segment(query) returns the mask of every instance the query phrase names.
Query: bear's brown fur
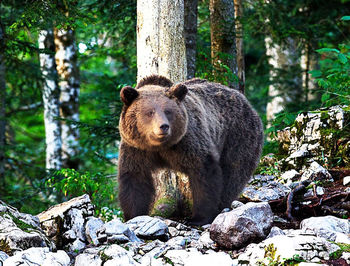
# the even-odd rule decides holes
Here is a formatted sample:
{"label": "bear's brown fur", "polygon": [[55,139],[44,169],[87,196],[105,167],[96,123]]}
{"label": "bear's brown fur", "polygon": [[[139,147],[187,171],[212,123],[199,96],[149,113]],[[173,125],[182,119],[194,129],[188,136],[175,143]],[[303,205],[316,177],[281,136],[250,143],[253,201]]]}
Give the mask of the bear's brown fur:
{"label": "bear's brown fur", "polygon": [[120,150],[118,177],[119,181],[119,199],[126,221],[136,216],[148,214],[154,199],[155,189],[152,175],[159,170],[166,168],[186,174],[189,178],[193,199],[193,206],[191,223],[200,225],[210,223],[222,209],[229,206],[232,201],[243,189],[256,167],[259,159],[263,142],[263,128],[260,118],[248,102],[244,95],[235,90],[219,84],[200,79],[194,79],[174,85],[165,77],[153,75],[140,81],[136,88],[124,87],[121,91],[121,98],[124,103],[120,119],[119,127],[122,138]]}

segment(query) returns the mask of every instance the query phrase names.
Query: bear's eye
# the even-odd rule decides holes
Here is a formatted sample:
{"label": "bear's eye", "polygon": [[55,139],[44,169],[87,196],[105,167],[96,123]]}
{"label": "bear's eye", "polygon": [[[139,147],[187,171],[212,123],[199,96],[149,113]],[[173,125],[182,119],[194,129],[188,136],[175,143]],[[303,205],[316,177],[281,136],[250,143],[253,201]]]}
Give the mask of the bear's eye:
{"label": "bear's eye", "polygon": [[149,110],[151,111],[147,111],[146,114],[148,117],[152,117],[154,114],[154,110]]}
{"label": "bear's eye", "polygon": [[164,111],[165,115],[169,115],[173,113],[169,110],[166,110]]}

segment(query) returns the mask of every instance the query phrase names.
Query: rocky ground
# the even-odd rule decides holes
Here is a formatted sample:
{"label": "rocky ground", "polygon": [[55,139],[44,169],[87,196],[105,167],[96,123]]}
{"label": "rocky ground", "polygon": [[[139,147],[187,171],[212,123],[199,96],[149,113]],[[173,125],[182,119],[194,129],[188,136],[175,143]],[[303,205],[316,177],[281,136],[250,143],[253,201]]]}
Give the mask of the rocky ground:
{"label": "rocky ground", "polygon": [[191,227],[176,221],[157,217],[141,216],[124,223],[116,217],[108,222],[94,216],[94,208],[87,194],[52,207],[36,216],[22,213],[0,201],[0,265],[121,265],[296,265],[350,265],[350,231],[349,212],[350,174],[349,170],[342,168],[327,169],[327,159],[337,155],[341,149],[343,161],[349,159],[350,138],[340,138],[332,129],[343,130],[349,122],[349,112],[342,107],[336,107],[325,112],[300,114],[297,119],[295,125],[280,132],[278,137],[285,154],[281,159],[271,154],[262,159],[261,174],[253,177],[243,192],[241,198],[216,217],[212,224],[201,227]]}

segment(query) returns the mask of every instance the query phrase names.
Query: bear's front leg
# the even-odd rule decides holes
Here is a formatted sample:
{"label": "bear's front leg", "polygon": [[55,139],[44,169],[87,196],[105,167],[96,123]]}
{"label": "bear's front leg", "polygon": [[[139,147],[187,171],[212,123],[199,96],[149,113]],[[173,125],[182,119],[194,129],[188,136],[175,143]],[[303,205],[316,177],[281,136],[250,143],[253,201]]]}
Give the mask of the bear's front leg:
{"label": "bear's front leg", "polygon": [[215,217],[219,214],[221,210],[219,208],[220,203],[220,199],[223,188],[223,182],[222,171],[219,163],[215,160],[213,156],[208,155],[203,162],[201,166],[198,167],[198,169],[193,169],[189,174],[190,184],[192,192],[193,200],[193,206],[192,217],[189,221],[190,224],[195,225],[202,225],[207,224],[212,222]]}
{"label": "bear's front leg", "polygon": [[149,212],[154,198],[155,190],[151,172],[152,166],[147,155],[143,152],[136,149],[125,144],[122,144],[120,150],[118,169],[119,195],[119,199],[120,205],[123,211],[125,220],[128,220],[134,217],[142,215],[147,215]]}

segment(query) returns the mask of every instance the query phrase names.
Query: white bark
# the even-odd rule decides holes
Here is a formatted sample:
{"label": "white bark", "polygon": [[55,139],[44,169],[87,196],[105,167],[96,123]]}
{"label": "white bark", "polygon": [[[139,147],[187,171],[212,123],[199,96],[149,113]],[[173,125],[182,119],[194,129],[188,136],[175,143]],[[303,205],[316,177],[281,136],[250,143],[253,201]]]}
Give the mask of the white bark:
{"label": "white bark", "polygon": [[38,41],[40,49],[46,49],[52,52],[52,54],[46,53],[40,53],[40,63],[42,74],[45,79],[43,89],[44,118],[46,147],[46,169],[59,169],[62,167],[61,152],[61,148],[62,144],[61,139],[61,127],[60,122],[57,118],[59,117],[59,88],[57,82],[57,74],[54,54],[55,50],[53,31],[51,30],[43,30],[39,33],[39,37]]}
{"label": "white bark", "polygon": [[[77,64],[77,50],[73,29],[55,29],[55,37],[56,53],[55,58],[59,77],[60,97],[60,107],[61,105],[60,113],[62,118],[73,121],[79,121],[79,92],[80,88],[79,77],[79,70]],[[79,128],[75,124],[64,122],[61,123],[62,153],[63,167],[70,168],[78,168],[78,161],[76,157],[79,151]]]}
{"label": "white bark", "polygon": [[[270,72],[270,80],[273,81],[277,74],[276,70],[280,69],[284,69],[291,66],[298,64],[297,56],[296,45],[295,41],[291,39],[287,40],[288,44],[283,48],[279,45],[274,43],[270,37],[265,37],[266,52],[268,57],[269,57],[268,61],[272,68]],[[272,98],[269,103],[268,101],[266,112],[267,119],[269,123],[274,119],[276,114],[282,111],[287,103],[291,101],[291,96],[296,93],[292,91],[284,92],[281,89],[276,83],[272,83],[269,87],[268,95]],[[299,77],[295,77],[296,83],[298,78]]]}
{"label": "white bark", "polygon": [[144,77],[153,74],[157,74],[165,76],[174,82],[184,81],[187,76],[186,51],[184,33],[184,0],[137,0],[137,53],[138,81]]}

